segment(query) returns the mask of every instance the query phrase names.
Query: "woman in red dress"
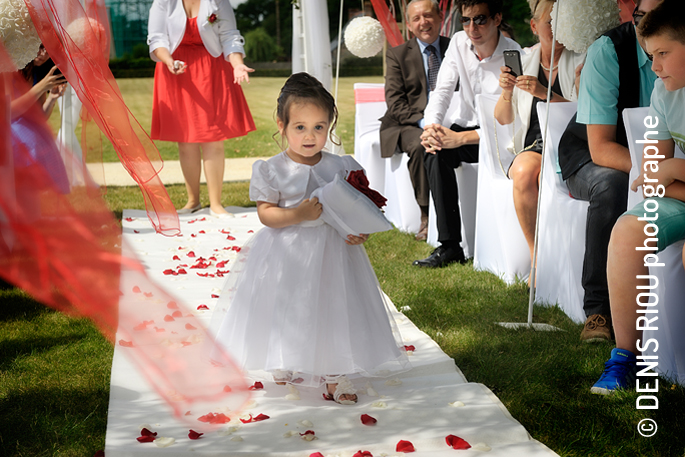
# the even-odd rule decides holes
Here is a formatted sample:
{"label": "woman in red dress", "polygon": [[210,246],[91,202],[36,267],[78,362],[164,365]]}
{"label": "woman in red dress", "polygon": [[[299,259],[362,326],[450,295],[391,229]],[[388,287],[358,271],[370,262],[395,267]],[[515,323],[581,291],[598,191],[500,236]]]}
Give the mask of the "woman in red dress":
{"label": "woman in red dress", "polygon": [[221,194],[224,170],[223,140],[245,135],[256,128],[239,83],[249,82],[249,73],[255,71],[243,64],[244,40],[237,29],[233,10],[228,0],[154,0],[149,16],[148,42],[152,59],[156,61],[151,137],[158,140],[178,142],[180,163],[184,175],[188,196],[187,204],[178,213],[190,213],[201,208],[199,193],[201,169],[203,161],[210,202],[210,214],[220,217],[228,214],[221,203]]}

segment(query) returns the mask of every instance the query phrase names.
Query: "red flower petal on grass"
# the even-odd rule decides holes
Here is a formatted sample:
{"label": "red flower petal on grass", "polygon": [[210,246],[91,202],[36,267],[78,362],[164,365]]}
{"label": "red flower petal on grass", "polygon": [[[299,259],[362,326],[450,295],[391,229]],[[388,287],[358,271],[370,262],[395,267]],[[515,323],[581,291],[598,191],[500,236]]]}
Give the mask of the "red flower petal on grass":
{"label": "red flower petal on grass", "polygon": [[264,388],[263,383],[258,381],[251,386],[250,386],[249,390],[260,390]]}
{"label": "red flower petal on grass", "polygon": [[175,320],[172,316],[167,314],[166,316],[165,314],[164,321],[169,322],[171,322]]}
{"label": "red flower petal on grass", "polygon": [[403,440],[401,440],[397,443],[396,448],[396,452],[401,452],[406,453],[412,452],[416,451],[413,445],[410,441]]}
{"label": "red flower petal on grass", "polygon": [[410,352],[414,352],[416,349],[414,345],[405,345],[404,347],[405,351]]}
{"label": "red flower petal on grass", "polygon": [[362,414],[361,416],[361,420],[362,424],[372,426],[370,425],[374,425],[377,423],[377,419],[367,414]]}
{"label": "red flower petal on grass", "polygon": [[197,310],[209,310],[209,307],[207,305],[203,304],[202,304],[197,307]]}
{"label": "red flower petal on grass", "polygon": [[132,292],[137,293],[141,293],[141,288],[140,290],[139,286],[134,286],[132,290]]}
{"label": "red flower petal on grass", "polygon": [[187,253],[187,257],[192,258],[196,257],[196,256],[194,252],[195,251],[190,251]]}
{"label": "red flower petal on grass", "polygon": [[191,429],[190,429],[188,434],[188,438],[192,440],[196,440],[200,438],[204,433],[199,433]]}
{"label": "red flower petal on grass", "polygon": [[167,303],[167,308],[172,309],[178,309],[178,306],[176,302],[175,301],[171,301]]}
{"label": "red flower petal on grass", "polygon": [[179,310],[177,310],[172,313],[172,317],[176,318],[180,318],[183,317],[182,312]]}
{"label": "red flower petal on grass", "polygon": [[361,450],[352,455],[354,456],[352,457],[373,457],[372,453],[371,453],[368,451],[363,451]]}
{"label": "red flower petal on grass", "polygon": [[471,446],[468,442],[461,438],[457,436],[453,435],[448,435],[445,439],[448,446],[452,447],[454,449],[461,450],[465,450],[471,448]]}
{"label": "red flower petal on grass", "polygon": [[198,329],[192,325],[188,323],[186,323],[185,328],[188,330],[193,330]]}
{"label": "red flower petal on grass", "polygon": [[120,346],[125,347],[133,347],[133,343],[131,341],[119,340],[119,342]]}

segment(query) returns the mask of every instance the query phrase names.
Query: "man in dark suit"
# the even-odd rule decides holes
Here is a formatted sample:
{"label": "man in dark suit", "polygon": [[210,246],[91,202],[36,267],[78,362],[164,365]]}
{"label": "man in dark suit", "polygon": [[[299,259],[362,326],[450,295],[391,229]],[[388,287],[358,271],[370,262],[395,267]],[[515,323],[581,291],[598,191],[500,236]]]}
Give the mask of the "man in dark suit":
{"label": "man in dark suit", "polygon": [[416,199],[422,213],[420,229],[416,236],[416,240],[426,240],[427,228],[429,197],[429,186],[423,159],[425,151],[420,138],[423,128],[423,113],[428,101],[429,91],[433,89],[430,83],[432,77],[433,85],[437,79],[437,72],[449,43],[449,38],[439,36],[443,16],[436,0],[412,0],[407,7],[407,24],[414,37],[407,42],[388,50],[386,60],[387,66],[385,88],[385,96],[388,109],[381,121],[380,136],[381,156],[385,158],[392,157],[397,147],[409,155],[408,167]]}

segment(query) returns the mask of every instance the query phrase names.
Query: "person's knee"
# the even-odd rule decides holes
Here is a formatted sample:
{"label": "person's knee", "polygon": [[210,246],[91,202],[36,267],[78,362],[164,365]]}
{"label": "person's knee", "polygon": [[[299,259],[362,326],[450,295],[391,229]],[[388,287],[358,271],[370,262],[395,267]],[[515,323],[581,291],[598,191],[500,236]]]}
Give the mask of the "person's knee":
{"label": "person's knee", "polygon": [[641,245],[644,240],[645,236],[643,232],[644,222],[638,220],[636,216],[630,215],[626,215],[619,218],[613,228],[611,234],[609,246],[609,252],[626,249],[635,250],[635,247]]}
{"label": "person's knee", "polygon": [[[617,170],[610,169],[606,169],[593,184],[591,190],[591,200],[607,204],[608,208],[617,206],[625,202],[627,204],[628,183],[629,179],[628,174]],[[621,212],[625,210],[625,205],[622,206]]]}
{"label": "person's knee", "polygon": [[536,190],[537,188],[538,176],[540,171],[540,167],[529,161],[517,160],[512,165],[509,171],[509,175],[513,182],[514,189],[518,192],[524,192],[528,190]]}

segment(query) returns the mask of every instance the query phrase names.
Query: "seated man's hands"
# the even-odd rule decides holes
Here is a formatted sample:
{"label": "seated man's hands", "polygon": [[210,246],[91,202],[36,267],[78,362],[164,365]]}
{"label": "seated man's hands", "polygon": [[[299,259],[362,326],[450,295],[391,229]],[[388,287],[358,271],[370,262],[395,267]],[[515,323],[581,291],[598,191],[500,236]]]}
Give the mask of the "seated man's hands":
{"label": "seated man's hands", "polygon": [[424,147],[427,153],[435,154],[438,151],[444,148],[449,149],[457,148],[466,144],[466,139],[465,132],[455,132],[439,124],[429,124],[424,127],[424,131],[421,136],[421,143]]}

